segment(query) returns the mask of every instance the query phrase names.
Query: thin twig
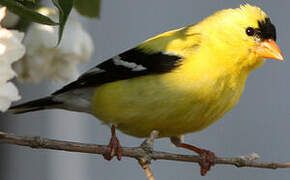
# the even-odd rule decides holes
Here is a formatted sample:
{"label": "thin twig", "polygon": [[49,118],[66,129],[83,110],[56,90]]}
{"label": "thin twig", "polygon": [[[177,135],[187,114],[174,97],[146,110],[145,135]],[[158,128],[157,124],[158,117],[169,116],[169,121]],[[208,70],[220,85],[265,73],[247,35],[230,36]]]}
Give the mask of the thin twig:
{"label": "thin twig", "polygon": [[155,180],[154,176],[150,167],[150,165],[146,160],[140,159],[138,161],[140,165],[143,169],[146,176],[148,180]]}
{"label": "thin twig", "polygon": [[[89,144],[74,142],[56,140],[39,137],[34,137],[22,136],[1,132],[0,133],[0,143],[13,144],[23,146],[28,146],[32,148],[60,150],[72,152],[76,152],[96,154],[104,154],[108,146],[103,145]],[[199,156],[177,154],[164,152],[152,151],[151,153],[147,153],[143,148],[139,147],[123,147],[123,157],[126,157],[138,159],[148,156],[154,160],[167,160],[189,162],[193,162],[197,163],[199,160]],[[242,157],[226,158],[221,157],[217,157],[216,164],[233,165],[237,167],[250,167],[271,169],[284,168],[290,168],[290,162],[281,163],[277,162],[261,162],[250,160],[246,158]]]}

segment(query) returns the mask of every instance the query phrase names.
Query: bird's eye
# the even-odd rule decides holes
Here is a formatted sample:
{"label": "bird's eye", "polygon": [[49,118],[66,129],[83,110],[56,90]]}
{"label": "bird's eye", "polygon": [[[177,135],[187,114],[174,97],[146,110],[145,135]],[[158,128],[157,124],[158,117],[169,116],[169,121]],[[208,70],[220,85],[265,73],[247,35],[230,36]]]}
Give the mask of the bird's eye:
{"label": "bird's eye", "polygon": [[255,33],[255,29],[251,27],[247,27],[249,28],[246,28],[246,34],[249,36],[253,36]]}

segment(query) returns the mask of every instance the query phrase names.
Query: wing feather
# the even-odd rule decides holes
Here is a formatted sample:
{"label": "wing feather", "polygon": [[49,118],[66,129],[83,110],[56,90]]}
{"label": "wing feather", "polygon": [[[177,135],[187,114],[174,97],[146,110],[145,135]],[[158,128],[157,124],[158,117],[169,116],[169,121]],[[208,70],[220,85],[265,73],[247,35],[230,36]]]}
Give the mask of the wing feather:
{"label": "wing feather", "polygon": [[54,95],[59,94],[68,91],[81,88],[96,87],[106,83],[133,78],[137,77],[151,74],[155,74],[166,73],[179,66],[181,57],[174,55],[165,54],[161,52],[156,53],[152,53],[144,52],[140,49],[134,48],[110,59],[98,65],[82,75],[75,81],[65,86],[61,89],[52,94]]}
{"label": "wing feather", "polygon": [[181,65],[183,60],[199,46],[200,40],[200,34],[194,31],[194,26],[190,26],[170,31],[154,37],[144,42],[138,46],[132,49],[113,57],[91,69],[78,78],[77,80],[65,86],[52,94],[54,95],[81,88],[96,87],[106,83],[148,75],[166,73],[171,71]]}

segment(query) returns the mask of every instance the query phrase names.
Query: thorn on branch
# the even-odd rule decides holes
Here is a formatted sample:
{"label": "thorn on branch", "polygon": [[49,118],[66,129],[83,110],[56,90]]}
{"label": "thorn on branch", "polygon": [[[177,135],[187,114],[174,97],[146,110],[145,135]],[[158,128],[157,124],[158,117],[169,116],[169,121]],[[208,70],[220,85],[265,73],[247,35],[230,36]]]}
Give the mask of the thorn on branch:
{"label": "thorn on branch", "polygon": [[153,151],[153,147],[155,139],[158,137],[159,133],[159,132],[155,130],[154,129],[151,133],[149,138],[144,141],[143,142],[140,146],[145,152],[151,152]]}

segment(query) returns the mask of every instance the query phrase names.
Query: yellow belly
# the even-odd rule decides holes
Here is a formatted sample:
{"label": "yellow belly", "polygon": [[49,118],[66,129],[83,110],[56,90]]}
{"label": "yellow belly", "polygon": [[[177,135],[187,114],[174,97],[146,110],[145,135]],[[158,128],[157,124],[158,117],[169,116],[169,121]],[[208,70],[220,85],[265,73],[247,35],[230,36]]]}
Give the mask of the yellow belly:
{"label": "yellow belly", "polygon": [[220,118],[234,106],[238,101],[242,93],[247,75],[241,76],[234,80],[236,83],[230,83],[232,77],[229,78],[225,77],[220,78],[212,77],[194,79],[194,77],[188,78],[182,74],[174,73],[170,73],[165,75],[152,75],[144,77],[120,81],[106,84],[101,86],[96,89],[93,99],[93,103],[92,110],[95,116],[105,123],[111,123],[116,124],[118,129],[127,134],[138,137],[148,137],[152,130],[156,130],[160,132],[160,137],[171,137],[201,130],[205,128]]}

